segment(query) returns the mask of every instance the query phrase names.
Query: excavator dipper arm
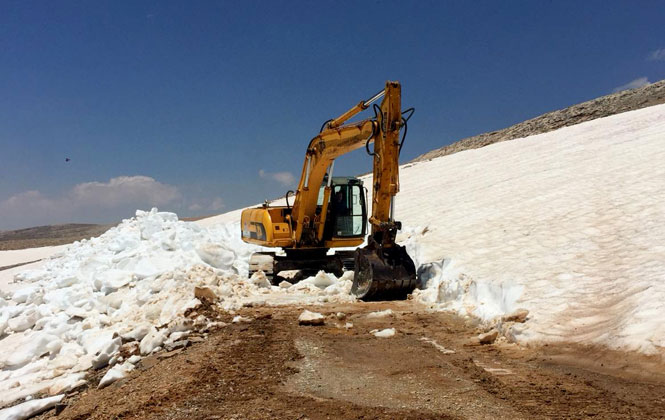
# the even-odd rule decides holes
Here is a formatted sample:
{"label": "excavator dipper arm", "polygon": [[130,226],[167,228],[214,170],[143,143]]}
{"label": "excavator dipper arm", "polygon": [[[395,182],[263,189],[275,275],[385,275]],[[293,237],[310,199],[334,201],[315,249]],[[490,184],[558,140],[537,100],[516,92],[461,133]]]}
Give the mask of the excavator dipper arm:
{"label": "excavator dipper arm", "polygon": [[401,103],[401,85],[397,82],[386,82],[385,98],[381,105],[377,118],[378,129],[374,136],[372,214],[369,220],[372,227],[367,246],[356,250],[354,280],[352,292],[362,299],[403,298],[416,287],[416,276],[415,265],[403,246],[398,245],[395,241],[396,234],[402,224],[394,219],[394,199],[399,190],[399,176],[400,130],[406,121],[402,118]]}

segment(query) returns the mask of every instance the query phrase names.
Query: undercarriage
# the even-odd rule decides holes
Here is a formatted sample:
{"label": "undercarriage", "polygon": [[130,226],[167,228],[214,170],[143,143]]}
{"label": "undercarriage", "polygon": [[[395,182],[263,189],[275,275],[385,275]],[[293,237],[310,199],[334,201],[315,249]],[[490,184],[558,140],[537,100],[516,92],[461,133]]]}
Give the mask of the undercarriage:
{"label": "undercarriage", "polygon": [[[307,277],[315,275],[322,270],[340,278],[345,270],[350,271],[354,270],[355,251],[336,251],[333,255],[328,255],[328,248],[315,248],[313,249],[285,249],[285,255],[278,255],[274,252],[266,252],[254,253],[251,257],[249,263],[249,276],[261,270],[272,284],[276,285],[285,280],[293,283]],[[287,275],[280,275],[280,273],[298,271]]]}

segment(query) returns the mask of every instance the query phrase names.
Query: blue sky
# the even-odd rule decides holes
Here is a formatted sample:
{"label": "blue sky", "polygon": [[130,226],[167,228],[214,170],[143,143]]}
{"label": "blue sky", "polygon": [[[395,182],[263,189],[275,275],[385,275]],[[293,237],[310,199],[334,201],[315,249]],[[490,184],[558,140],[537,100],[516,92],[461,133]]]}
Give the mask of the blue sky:
{"label": "blue sky", "polygon": [[[665,78],[665,5],[661,2],[562,1],[456,2],[401,1],[333,2],[259,1],[178,2],[162,1],[0,2],[0,230],[62,222],[112,222],[133,215],[133,209],[156,205],[184,216],[218,213],[282,195],[299,175],[306,145],[325,119],[332,118],[375,92],[389,79],[403,82],[403,107],[416,107],[402,156],[403,161],[467,136],[502,128],[545,112],[604,95],[622,86],[635,86]],[[360,151],[338,160],[337,175],[369,172],[371,161]]]}

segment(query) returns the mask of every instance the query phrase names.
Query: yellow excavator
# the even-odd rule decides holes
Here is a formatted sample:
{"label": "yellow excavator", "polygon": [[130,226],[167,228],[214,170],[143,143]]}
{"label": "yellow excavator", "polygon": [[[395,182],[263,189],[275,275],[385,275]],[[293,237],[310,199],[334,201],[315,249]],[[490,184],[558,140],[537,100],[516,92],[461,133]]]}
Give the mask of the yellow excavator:
{"label": "yellow excavator", "polygon": [[[400,299],[412,292],[416,285],[416,274],[414,264],[404,248],[394,241],[402,223],[394,220],[394,198],[399,190],[399,171],[398,158],[406,137],[407,123],[415,109],[401,110],[401,84],[395,81],[387,81],[385,88],[370,98],[361,102],[337,118],[326,121],[317,136],[311,140],[307,149],[301,176],[293,203],[288,203],[293,191],[286,192],[286,206],[270,206],[267,201],[263,206],[244,210],[241,216],[242,239],[246,242],[266,247],[281,248],[283,253],[266,252],[254,253],[250,259],[250,275],[260,270],[274,283],[279,283],[281,273],[295,270],[303,276],[313,275],[321,269],[340,276],[344,269],[354,269],[352,292],[360,299]],[[365,247],[331,253],[330,248],[357,247],[365,241],[368,218],[365,189],[362,180],[354,177],[333,177],[335,158],[363,147],[373,159],[373,182],[370,224],[371,230]],[[357,122],[346,122],[369,107],[373,105],[374,116]],[[381,105],[373,104],[382,98]]]}

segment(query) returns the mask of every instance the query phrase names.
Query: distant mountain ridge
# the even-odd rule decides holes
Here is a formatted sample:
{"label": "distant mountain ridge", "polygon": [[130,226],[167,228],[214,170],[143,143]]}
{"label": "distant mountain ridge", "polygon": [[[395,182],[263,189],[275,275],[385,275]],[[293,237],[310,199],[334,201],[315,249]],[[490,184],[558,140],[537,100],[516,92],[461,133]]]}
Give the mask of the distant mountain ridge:
{"label": "distant mountain ridge", "polygon": [[470,149],[475,149],[499,142],[520,138],[552,131],[563,127],[570,126],[595,119],[665,103],[665,79],[639,88],[619,92],[604,96],[559,110],[553,111],[500,130],[481,134],[463,139],[451,144],[425,153],[415,158],[411,162],[424,161]]}
{"label": "distant mountain ridge", "polygon": [[0,250],[12,250],[29,248],[47,246],[53,246],[71,243],[83,239],[99,236],[114,225],[80,224],[61,224],[57,225],[41,226],[9,231],[0,231]]}

